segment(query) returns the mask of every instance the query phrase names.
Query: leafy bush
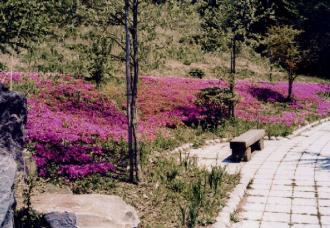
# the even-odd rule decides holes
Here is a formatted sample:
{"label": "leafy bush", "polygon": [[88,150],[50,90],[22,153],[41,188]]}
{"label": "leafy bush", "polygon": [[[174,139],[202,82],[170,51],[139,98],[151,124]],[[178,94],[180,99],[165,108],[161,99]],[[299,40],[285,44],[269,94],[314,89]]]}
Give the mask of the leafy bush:
{"label": "leafy bush", "polygon": [[0,62],[0,71],[4,71],[8,70],[8,66],[7,68],[6,64]]}
{"label": "leafy bush", "polygon": [[189,75],[193,77],[202,79],[205,75],[205,73],[202,69],[196,68],[194,68],[189,71]]}
{"label": "leafy bush", "polygon": [[212,88],[207,88],[202,90],[197,94],[197,98],[195,103],[201,110],[202,116],[200,120],[200,123],[203,129],[212,128],[216,128],[221,121],[230,117],[230,109],[232,102],[232,95],[230,91],[231,90],[216,87]]}

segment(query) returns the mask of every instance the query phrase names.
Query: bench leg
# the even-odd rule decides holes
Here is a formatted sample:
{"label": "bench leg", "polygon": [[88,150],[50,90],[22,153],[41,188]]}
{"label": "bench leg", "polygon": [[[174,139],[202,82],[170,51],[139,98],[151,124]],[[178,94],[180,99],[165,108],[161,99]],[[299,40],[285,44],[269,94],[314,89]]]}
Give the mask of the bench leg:
{"label": "bench leg", "polygon": [[245,153],[245,151],[239,148],[234,148],[236,149],[232,149],[232,158],[231,156],[232,161],[236,162],[240,162],[244,159]]}
{"label": "bench leg", "polygon": [[263,150],[264,148],[264,139],[260,139],[256,144],[256,150]]}
{"label": "bench leg", "polygon": [[250,161],[251,157],[251,153],[252,155],[251,151],[251,147],[248,147],[245,152],[244,155],[244,161],[246,162]]}

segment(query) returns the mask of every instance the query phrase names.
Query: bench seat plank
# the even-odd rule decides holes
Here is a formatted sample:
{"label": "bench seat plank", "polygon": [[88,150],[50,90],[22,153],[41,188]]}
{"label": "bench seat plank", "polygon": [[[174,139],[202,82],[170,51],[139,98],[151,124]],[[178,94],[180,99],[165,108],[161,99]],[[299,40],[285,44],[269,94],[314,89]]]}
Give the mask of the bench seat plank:
{"label": "bench seat plank", "polygon": [[252,129],[243,134],[239,136],[234,138],[230,143],[230,147],[232,148],[237,146],[245,148],[249,147],[254,144],[261,139],[263,139],[265,135],[265,130],[263,129]]}
{"label": "bench seat plank", "polygon": [[232,159],[235,161],[242,161],[240,160],[248,161],[251,159],[251,155],[252,151],[257,150],[262,150],[264,147],[264,137],[266,133],[264,129],[252,129],[241,135],[233,139],[230,143],[230,147],[232,150]]}

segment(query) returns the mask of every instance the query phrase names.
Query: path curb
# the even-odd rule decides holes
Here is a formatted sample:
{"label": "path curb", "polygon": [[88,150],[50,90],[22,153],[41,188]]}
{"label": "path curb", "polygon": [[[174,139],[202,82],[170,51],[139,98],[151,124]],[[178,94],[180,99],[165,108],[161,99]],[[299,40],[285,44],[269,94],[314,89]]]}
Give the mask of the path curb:
{"label": "path curb", "polygon": [[[216,217],[216,222],[210,227],[217,228],[225,228],[230,227],[231,223],[230,218],[233,213],[237,210],[239,205],[241,201],[244,197],[249,184],[253,179],[253,175],[246,175],[245,177],[241,179],[239,184],[235,187],[233,191],[230,195],[225,207],[220,211],[217,218]],[[303,127],[296,130],[290,135],[286,138],[292,139],[292,138],[300,135],[304,132],[308,130],[325,122],[326,122],[330,121],[330,117],[328,117],[317,121],[316,121]]]}

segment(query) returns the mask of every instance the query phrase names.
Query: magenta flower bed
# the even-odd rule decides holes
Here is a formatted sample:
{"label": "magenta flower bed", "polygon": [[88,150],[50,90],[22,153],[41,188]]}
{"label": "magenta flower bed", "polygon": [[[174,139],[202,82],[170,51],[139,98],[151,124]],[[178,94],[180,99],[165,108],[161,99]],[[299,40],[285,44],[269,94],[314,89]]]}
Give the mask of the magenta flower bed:
{"label": "magenta flower bed", "polygon": [[[117,141],[126,140],[126,132],[127,126],[125,112],[117,109],[113,102],[96,90],[93,84],[67,76],[62,76],[61,81],[52,80],[48,77],[30,73],[27,77],[34,82],[39,91],[38,95],[32,96],[28,98],[29,113],[27,127],[27,138],[35,151],[34,155],[38,168],[40,176],[46,177],[52,174],[60,175],[72,180],[86,176],[94,173],[105,174],[109,172],[116,172],[116,168],[112,161],[112,151],[103,144],[109,140]],[[294,101],[282,112],[274,112],[273,106],[284,102],[287,91],[287,82],[282,82],[273,84],[265,82],[254,84],[247,81],[239,81],[236,88],[240,98],[236,108],[236,116],[243,120],[268,124],[281,124],[289,127],[303,124],[308,116],[315,115],[321,118],[330,115],[330,101],[318,95],[321,93],[330,92],[330,85],[311,83],[295,83],[294,88]],[[217,86],[222,87],[228,86],[225,82],[214,80],[204,80],[169,77],[164,78],[148,77],[142,77],[140,86],[138,102],[139,110],[139,136],[144,140],[153,141],[160,130],[186,124],[194,121],[200,117],[200,110],[194,105],[195,95],[200,89]],[[0,82],[8,83],[9,73],[0,73]],[[13,73],[13,79],[17,84],[23,77],[21,73]]]}

